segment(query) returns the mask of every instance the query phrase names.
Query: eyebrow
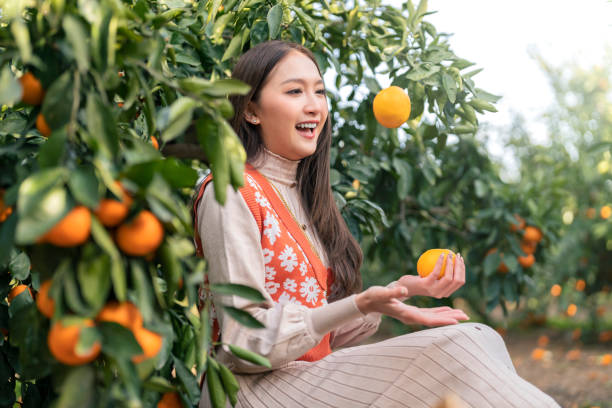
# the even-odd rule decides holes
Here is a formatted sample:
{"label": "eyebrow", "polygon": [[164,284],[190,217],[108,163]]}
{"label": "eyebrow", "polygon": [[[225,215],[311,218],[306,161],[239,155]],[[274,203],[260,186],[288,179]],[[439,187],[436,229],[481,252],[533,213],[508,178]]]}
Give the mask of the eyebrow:
{"label": "eyebrow", "polygon": [[[297,82],[302,84],[306,84],[304,83],[308,82],[303,79],[299,78],[291,78],[281,82],[281,85],[286,83],[293,82]],[[321,79],[319,79],[315,84],[317,85],[322,84],[325,82]]]}

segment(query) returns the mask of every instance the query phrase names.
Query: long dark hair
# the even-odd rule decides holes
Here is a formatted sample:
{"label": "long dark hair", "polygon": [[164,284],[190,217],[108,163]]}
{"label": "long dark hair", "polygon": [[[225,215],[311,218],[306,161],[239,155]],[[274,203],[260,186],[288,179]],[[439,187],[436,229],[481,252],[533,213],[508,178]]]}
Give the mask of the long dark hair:
{"label": "long dark hair", "polygon": [[[362,290],[362,281],[360,271],[363,255],[360,247],[348,229],[334,201],[330,183],[330,153],[332,133],[330,115],[328,115],[321,134],[314,154],[301,160],[298,166],[296,176],[302,202],[309,217],[317,232],[328,257],[329,265],[333,272],[334,282],[328,290],[328,301],[332,302]],[[264,146],[257,127],[247,121],[244,114],[250,101],[258,102],[260,92],[273,68],[290,52],[299,52],[312,59],[321,76],[320,68],[312,52],[299,44],[275,40],[258,44],[240,57],[232,73],[232,78],[241,80],[252,87],[248,95],[236,95],[229,97],[235,112],[231,124],[244,145],[247,155],[247,161],[254,161],[261,153]]]}

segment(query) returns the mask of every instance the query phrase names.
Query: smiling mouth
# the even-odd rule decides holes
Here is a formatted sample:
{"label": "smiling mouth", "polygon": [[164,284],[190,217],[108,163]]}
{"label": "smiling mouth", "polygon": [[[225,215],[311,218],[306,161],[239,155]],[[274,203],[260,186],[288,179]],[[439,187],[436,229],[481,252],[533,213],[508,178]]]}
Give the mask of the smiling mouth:
{"label": "smiling mouth", "polygon": [[305,137],[311,138],[314,137],[315,133],[316,126],[314,127],[301,127],[296,125],[295,127],[299,134]]}

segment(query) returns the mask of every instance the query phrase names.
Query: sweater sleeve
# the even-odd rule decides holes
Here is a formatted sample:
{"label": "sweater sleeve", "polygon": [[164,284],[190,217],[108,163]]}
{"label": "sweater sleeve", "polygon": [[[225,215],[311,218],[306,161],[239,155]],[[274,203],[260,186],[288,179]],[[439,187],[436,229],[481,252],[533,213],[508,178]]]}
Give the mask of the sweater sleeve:
{"label": "sweater sleeve", "polygon": [[[241,194],[228,185],[226,203],[222,206],[215,200],[213,188],[208,184],[198,207],[198,229],[209,268],[209,283],[232,283],[245,285],[255,288],[265,297],[265,301],[258,303],[236,296],[213,294],[212,300],[217,313],[223,345],[217,353],[218,359],[235,372],[254,373],[269,370],[238,358],[231,354],[226,344],[232,344],[252,351],[269,359],[274,370],[298,358],[320,342],[326,333],[360,316],[361,312],[354,305],[354,296],[317,308],[316,326],[313,321],[313,309],[292,303],[283,304],[275,303],[265,289],[265,265],[260,241],[261,235],[256,222]],[[266,327],[261,329],[254,329],[243,326],[223,311],[222,305],[232,306],[248,312]]]}

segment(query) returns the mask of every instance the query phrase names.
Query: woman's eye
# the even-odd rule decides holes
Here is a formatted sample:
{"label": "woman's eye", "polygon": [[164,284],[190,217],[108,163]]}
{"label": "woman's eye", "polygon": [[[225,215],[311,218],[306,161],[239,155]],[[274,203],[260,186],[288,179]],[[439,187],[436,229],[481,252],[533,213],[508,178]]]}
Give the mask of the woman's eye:
{"label": "woman's eye", "polygon": [[318,90],[317,93],[322,95],[326,95],[326,90],[324,89],[320,89],[322,90]]}
{"label": "woman's eye", "polygon": [[291,94],[296,94],[301,93],[301,90],[299,89],[294,89],[287,92]]}

